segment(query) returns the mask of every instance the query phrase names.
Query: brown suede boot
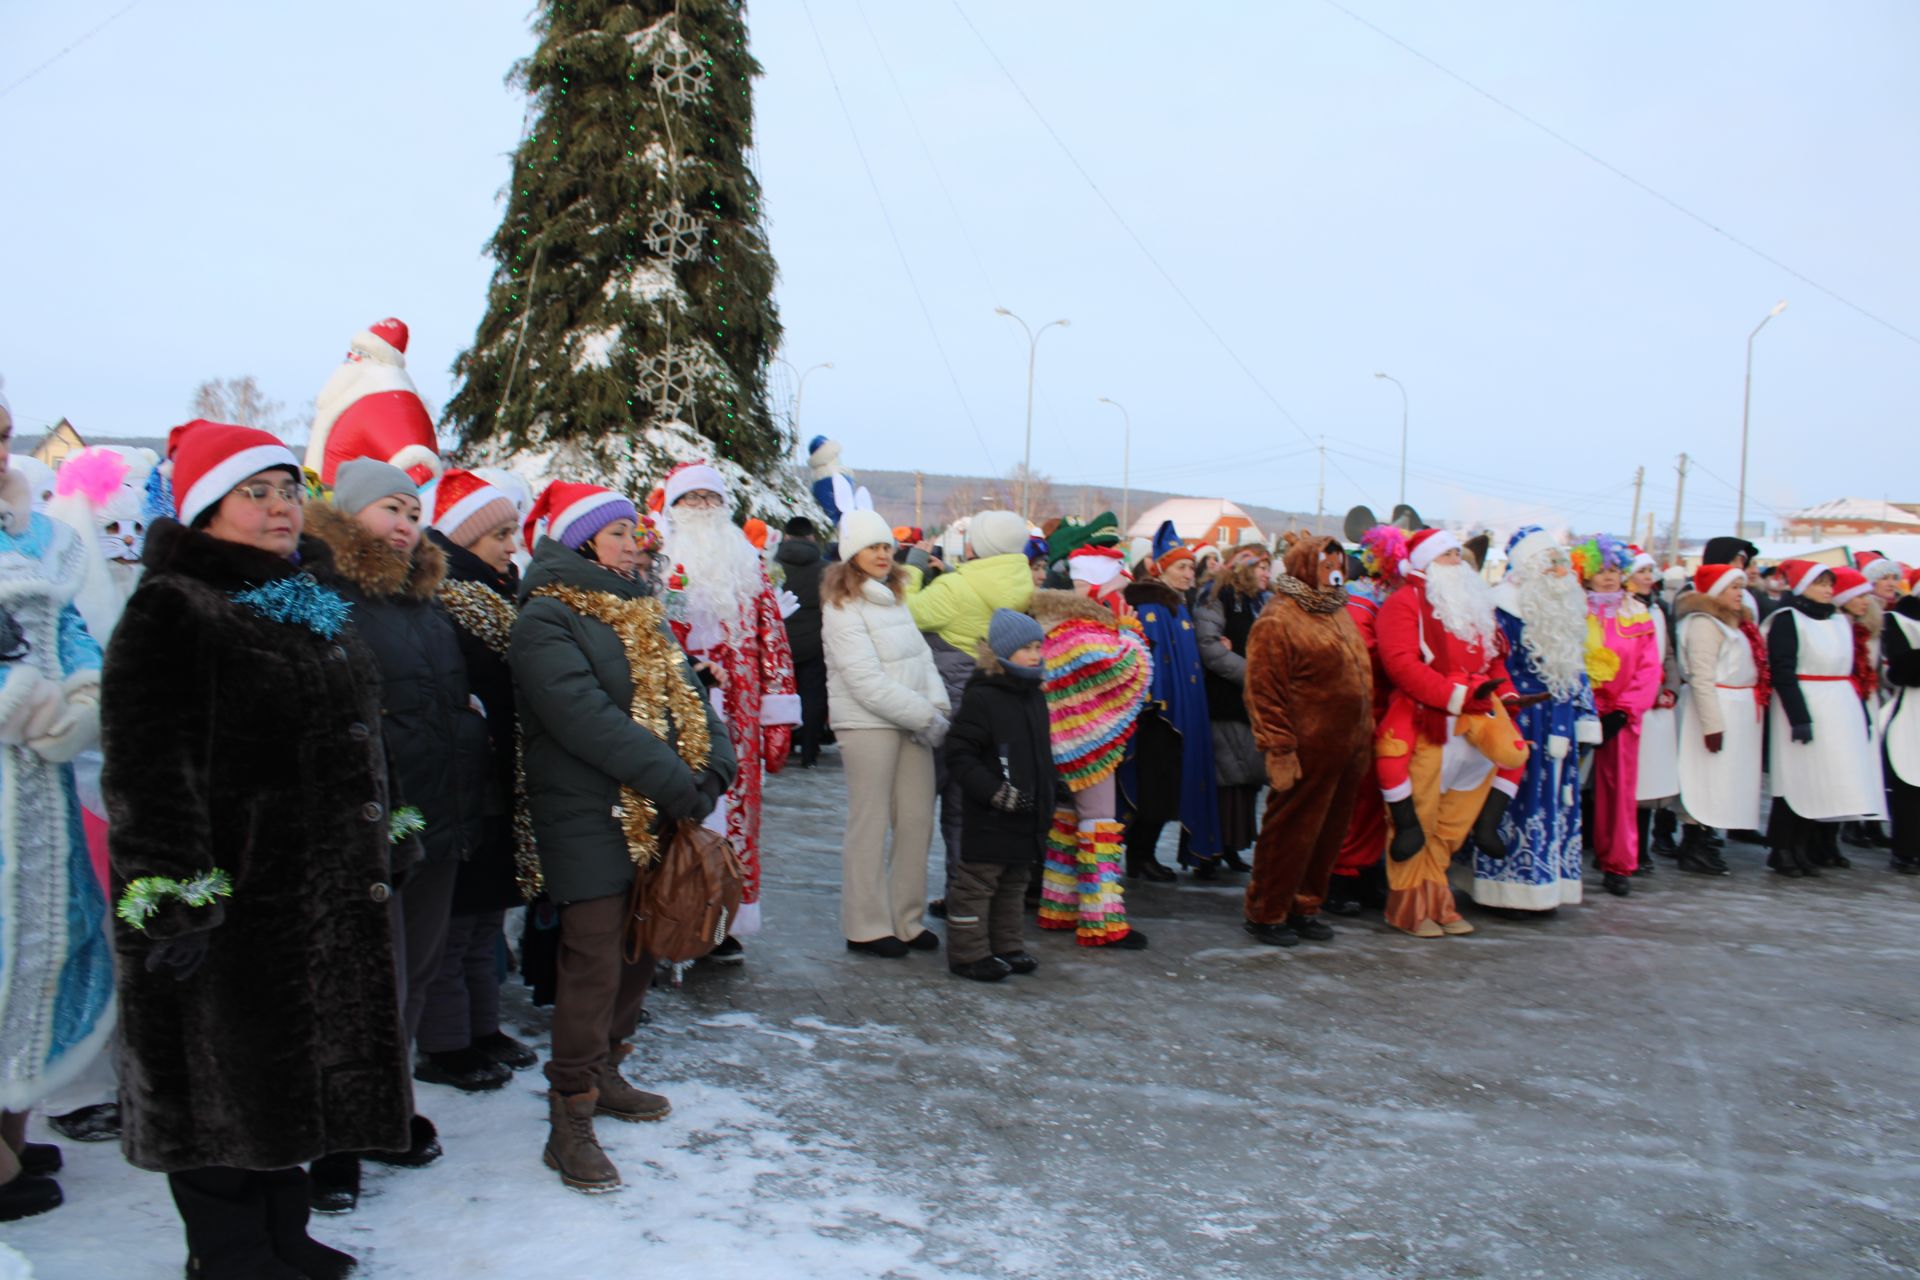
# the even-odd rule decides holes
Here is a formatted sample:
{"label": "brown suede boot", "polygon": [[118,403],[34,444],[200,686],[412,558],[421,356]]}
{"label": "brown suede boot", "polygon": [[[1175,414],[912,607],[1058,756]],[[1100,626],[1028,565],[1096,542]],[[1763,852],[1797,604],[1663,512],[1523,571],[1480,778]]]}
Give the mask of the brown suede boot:
{"label": "brown suede boot", "polygon": [[659,1121],[671,1114],[670,1102],[664,1097],[635,1087],[620,1072],[619,1063],[631,1050],[631,1045],[621,1044],[615,1046],[603,1061],[597,1075],[598,1091],[597,1114],[629,1122]]}
{"label": "brown suede boot", "polygon": [[613,1190],[621,1185],[617,1170],[601,1148],[594,1133],[593,1118],[601,1096],[596,1089],[584,1093],[565,1095],[550,1090],[550,1135],[544,1151],[544,1162],[558,1172],[566,1186],[588,1193],[598,1193]]}

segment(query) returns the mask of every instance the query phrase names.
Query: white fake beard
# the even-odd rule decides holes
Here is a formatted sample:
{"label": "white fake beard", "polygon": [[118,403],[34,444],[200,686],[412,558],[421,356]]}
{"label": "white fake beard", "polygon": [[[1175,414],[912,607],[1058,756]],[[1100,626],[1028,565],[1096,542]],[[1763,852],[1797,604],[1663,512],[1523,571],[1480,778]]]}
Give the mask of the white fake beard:
{"label": "white fake beard", "polygon": [[757,553],[742,531],[731,524],[726,508],[674,508],[664,540],[663,558],[668,566],[683,565],[688,580],[684,593],[692,620],[711,622],[730,632],[736,631],[743,613],[762,588],[762,569]]}
{"label": "white fake beard", "polygon": [[1586,662],[1587,598],[1581,584],[1571,575],[1555,576],[1530,570],[1516,576],[1523,641],[1531,667],[1545,681],[1549,692],[1560,701],[1575,696]]}
{"label": "white fake beard", "polygon": [[1496,642],[1497,631],[1490,588],[1471,566],[1463,563],[1455,565],[1435,565],[1426,570],[1427,596],[1436,616],[1448,631],[1463,642],[1490,649]]}

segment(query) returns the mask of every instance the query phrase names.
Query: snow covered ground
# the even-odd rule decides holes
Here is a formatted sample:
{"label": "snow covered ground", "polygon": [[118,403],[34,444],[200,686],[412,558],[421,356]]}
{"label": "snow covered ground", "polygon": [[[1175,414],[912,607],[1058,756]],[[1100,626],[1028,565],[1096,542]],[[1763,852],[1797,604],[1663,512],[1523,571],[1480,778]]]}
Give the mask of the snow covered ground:
{"label": "snow covered ground", "polygon": [[[887,961],[846,953],[837,928],[841,775],[830,763],[769,781],[768,927],[736,971],[697,966],[681,991],[657,990],[629,1074],[673,1098],[675,1113],[661,1125],[598,1125],[628,1185],[602,1198],[567,1192],[539,1162],[545,1114],[536,1071],[491,1096],[420,1086],[420,1108],[438,1123],[448,1155],[424,1171],[372,1169],[358,1213],[316,1222],[315,1235],[359,1254],[367,1277],[1015,1277],[1064,1275],[1249,1277],[1912,1275],[1920,1260],[1912,1194],[1920,1168],[1920,1114],[1912,1074],[1920,886],[1858,850],[1855,869],[1796,884],[1766,875],[1753,848],[1733,846],[1734,878],[1702,882],[1664,869],[1624,901],[1602,897],[1542,924],[1484,920],[1473,938],[1420,943],[1370,921],[1343,926],[1335,943],[1276,953],[1239,932],[1239,886],[1131,888],[1128,901],[1154,944],[1148,953],[1086,954],[1053,934],[1029,939],[1042,971],[989,987],[949,977],[939,954]],[[112,1147],[67,1145],[66,1208],[4,1230],[40,1280],[176,1278],[184,1252],[162,1178],[128,1170]],[[543,1040],[546,1015],[515,996],[512,1019],[529,1039]]]}

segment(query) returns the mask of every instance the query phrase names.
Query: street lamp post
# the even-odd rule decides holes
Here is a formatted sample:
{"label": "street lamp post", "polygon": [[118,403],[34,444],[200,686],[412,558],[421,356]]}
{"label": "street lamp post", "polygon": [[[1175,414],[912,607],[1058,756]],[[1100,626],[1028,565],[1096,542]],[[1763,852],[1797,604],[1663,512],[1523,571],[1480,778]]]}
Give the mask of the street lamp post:
{"label": "street lamp post", "polygon": [[1065,318],[1046,323],[1036,332],[1022,318],[1004,307],[996,307],[994,313],[1015,319],[1029,336],[1029,365],[1027,385],[1025,448],[1023,460],[1021,494],[1022,518],[1031,521],[1028,506],[1030,494],[1032,417],[1035,366],[1038,340],[1051,326],[1068,327],[1069,321]]}
{"label": "street lamp post", "polygon": [[1408,397],[1405,387],[1399,380],[1384,372],[1377,372],[1374,377],[1391,382],[1399,389],[1403,402],[1403,412],[1398,503],[1404,507],[1406,500],[1407,429],[1408,421]]}
{"label": "street lamp post", "polygon": [[796,438],[799,437],[801,409],[804,395],[804,386],[806,379],[811,373],[820,369],[833,369],[834,365],[830,362],[818,363],[801,372],[789,361],[784,358],[776,357],[777,362],[784,365],[796,376],[797,384],[792,423]]}
{"label": "street lamp post", "polygon": [[1782,313],[1787,306],[1787,301],[1783,299],[1776,303],[1750,334],[1747,341],[1745,377],[1743,394],[1742,431],[1738,493],[1735,536],[1743,536],[1745,499],[1746,493],[1749,423],[1754,342],[1760,332],[1771,319]]}
{"label": "street lamp post", "polygon": [[1124,428],[1123,443],[1123,499],[1120,525],[1123,536],[1130,527],[1130,415],[1124,406],[1106,397],[1099,397],[1098,402],[1110,405],[1122,411]]}

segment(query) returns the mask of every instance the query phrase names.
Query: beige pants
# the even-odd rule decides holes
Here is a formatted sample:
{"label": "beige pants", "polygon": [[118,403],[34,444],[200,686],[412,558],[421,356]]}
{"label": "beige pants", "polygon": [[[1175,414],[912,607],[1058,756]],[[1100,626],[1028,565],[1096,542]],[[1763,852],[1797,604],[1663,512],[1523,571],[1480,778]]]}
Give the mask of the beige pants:
{"label": "beige pants", "polygon": [[[892,935],[906,942],[924,931],[929,849],[934,825],[934,768],[932,751],[910,741],[907,732],[890,729],[835,730],[846,774],[848,809],[843,854],[842,920],[845,939],[863,943]],[[891,856],[887,838],[892,831]]]}

